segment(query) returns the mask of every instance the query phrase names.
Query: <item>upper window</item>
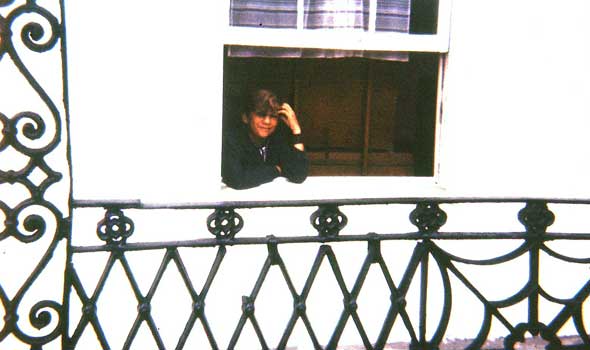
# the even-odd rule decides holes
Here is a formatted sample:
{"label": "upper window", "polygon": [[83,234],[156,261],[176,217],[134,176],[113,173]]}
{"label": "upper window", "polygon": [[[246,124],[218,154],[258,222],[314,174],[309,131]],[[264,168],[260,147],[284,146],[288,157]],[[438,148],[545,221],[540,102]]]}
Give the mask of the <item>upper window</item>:
{"label": "upper window", "polygon": [[[227,0],[228,13],[224,44],[259,47],[351,50],[358,51],[417,52],[434,52],[443,53],[448,51],[448,43],[450,22],[451,0],[272,0]],[[409,29],[404,29],[407,19],[409,19]],[[321,13],[324,21],[319,25]],[[343,13],[345,17],[334,17]],[[341,3],[347,6],[340,7]]]}
{"label": "upper window", "polygon": [[326,0],[230,0],[228,24],[224,53],[224,126],[237,117],[232,107],[242,91],[253,85],[268,87],[287,99],[295,108],[303,130],[303,138],[311,163],[310,176],[343,175],[434,176],[435,134],[438,106],[437,97],[441,56],[447,50],[448,34],[445,23],[448,19],[449,1],[369,0],[330,1]]}

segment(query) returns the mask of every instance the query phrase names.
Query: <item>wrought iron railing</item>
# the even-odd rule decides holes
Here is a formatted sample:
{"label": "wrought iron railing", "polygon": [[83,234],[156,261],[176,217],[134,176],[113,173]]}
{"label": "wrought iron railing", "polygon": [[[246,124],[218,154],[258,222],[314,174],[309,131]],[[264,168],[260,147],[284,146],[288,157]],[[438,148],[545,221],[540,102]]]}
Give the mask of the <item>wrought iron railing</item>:
{"label": "wrought iron railing", "polygon": [[[18,348],[27,343],[31,349],[38,349],[60,337],[65,338],[67,322],[62,306],[63,282],[50,287],[40,281],[49,273],[48,266],[55,260],[53,255],[63,253],[63,242],[68,239],[70,227],[68,201],[70,195],[68,190],[69,174],[67,142],[61,142],[67,138],[66,119],[65,36],[62,4],[58,1],[47,8],[33,0],[26,1],[0,0],[0,142],[0,238],[3,258],[0,269],[0,349]],[[63,80],[44,79],[48,70],[62,73]],[[31,254],[26,263],[16,263],[12,256]],[[63,275],[52,274],[53,281],[63,281]],[[58,184],[65,184],[65,190],[51,191]],[[33,255],[30,247],[38,248]]]}
{"label": "wrought iron railing", "polygon": [[[583,306],[590,293],[590,280],[587,274],[572,282],[572,286],[582,286],[566,298],[558,298],[550,294],[539,280],[541,254],[572,264],[590,264],[590,259],[566,256],[550,247],[550,241],[580,241],[590,238],[588,234],[546,232],[555,219],[545,200],[504,200],[493,205],[522,204],[522,209],[513,216],[524,226],[524,230],[511,232],[441,232],[448,216],[441,207],[464,204],[496,203],[494,199],[366,199],[362,200],[219,203],[181,205],[145,206],[138,202],[100,202],[78,201],[73,204],[78,208],[104,207],[107,212],[96,228],[97,237],[105,243],[94,245],[74,245],[71,250],[73,255],[106,252],[109,257],[96,288],[90,291],[83,287],[74,263],[68,267],[68,284],[81,298],[82,314],[69,340],[69,347],[75,347],[82,332],[91,325],[104,349],[110,348],[109,341],[102,330],[105,325],[97,315],[97,303],[114,264],[118,261],[122,265],[136,299],[137,307],[135,320],[127,333],[123,348],[129,348],[136,340],[138,330],[143,322],[147,325],[158,348],[183,348],[197,321],[201,323],[208,340],[206,347],[234,349],[238,343],[245,325],[251,324],[257,339],[257,347],[264,349],[287,349],[295,324],[302,322],[313,349],[335,349],[343,345],[340,341],[347,323],[354,325],[362,347],[368,349],[391,348],[393,324],[403,325],[408,349],[438,349],[444,346],[447,329],[461,300],[453,299],[453,290],[459,285],[476,299],[484,311],[476,334],[464,334],[470,339],[461,349],[514,349],[517,343],[525,343],[525,336],[541,338],[550,349],[581,349],[590,346],[584,323]],[[207,300],[228,252],[240,245],[265,245],[265,259],[257,276],[246,284],[253,286],[249,294],[241,296],[241,309],[239,319],[226,319],[223,326],[233,329],[231,338],[220,341],[208,321]],[[142,233],[134,231],[134,222],[123,211],[145,211],[163,209],[182,210],[213,210],[205,225],[212,236],[192,240],[140,242],[128,242],[130,238]],[[151,316],[152,299],[164,274],[173,264],[178,269],[191,300],[190,317],[175,321],[185,325],[175,344],[165,344],[158,330],[158,322]],[[316,208],[309,220],[317,233],[313,235],[241,237],[239,233],[246,224],[239,211],[266,206]],[[414,232],[390,233],[341,234],[349,219],[339,208],[362,205],[375,206],[393,204],[412,206],[408,219],[418,229]],[[259,293],[271,268],[279,269],[289,292],[290,318],[283,324],[278,343],[269,343],[258,320]],[[503,264],[524,257],[528,268],[528,276],[516,292],[502,299],[492,299],[463,273],[463,266],[483,267]],[[331,330],[329,339],[319,339],[314,328],[318,325],[309,319],[307,301],[320,269],[326,263],[338,284],[338,291],[331,297],[343,301],[337,321],[330,325]],[[357,310],[360,306],[359,296],[364,290],[365,282],[370,268],[376,268],[383,277],[389,298],[386,312],[376,337],[370,337]],[[507,240],[517,242],[513,249],[497,257],[481,259],[465,258],[448,251],[440,242],[457,240],[488,241]],[[142,291],[126,256],[131,252],[144,250],[164,250],[159,269],[147,293]],[[307,244],[316,246],[317,252],[302,284],[295,284],[289,272],[296,266],[286,264],[281,253],[294,244]],[[332,245],[364,241],[367,247],[366,255],[352,284],[346,283],[340,266],[345,256],[337,256]],[[195,285],[184,263],[185,257],[199,252],[180,254],[179,248],[203,249],[208,247],[217,249],[217,254],[210,266],[200,266],[209,274],[202,285]],[[416,241],[412,254],[398,276],[390,272],[400,266],[392,266],[382,252],[382,245],[394,241]],[[432,291],[433,272],[429,266],[436,266],[441,283],[433,288],[444,295],[440,312],[430,313],[428,296]],[[492,323],[499,323],[506,331],[501,346],[489,346]],[[569,320],[577,331],[575,344],[564,345],[560,331]],[[524,302],[529,307],[526,316],[515,321],[505,315],[505,310]],[[551,319],[540,319],[540,298],[561,308]],[[492,275],[488,278],[499,285],[514,283],[504,275]],[[410,311],[407,305],[409,299],[418,300],[418,306]],[[555,200],[555,204],[575,203],[581,205],[587,203]],[[409,292],[413,283],[420,286]],[[428,318],[440,318],[434,324]],[[327,327],[323,319],[320,326]]]}

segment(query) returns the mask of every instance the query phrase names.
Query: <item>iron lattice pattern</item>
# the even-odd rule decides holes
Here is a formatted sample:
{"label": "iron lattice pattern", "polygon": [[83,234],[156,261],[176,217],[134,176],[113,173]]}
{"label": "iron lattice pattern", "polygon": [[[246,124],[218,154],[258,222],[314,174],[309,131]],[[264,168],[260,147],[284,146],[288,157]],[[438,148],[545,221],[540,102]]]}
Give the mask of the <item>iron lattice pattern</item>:
{"label": "iron lattice pattern", "polygon": [[[108,252],[108,259],[95,288],[85,289],[74,266],[68,269],[71,297],[79,296],[82,310],[80,320],[72,320],[69,346],[76,347],[82,334],[91,328],[103,349],[111,348],[97,307],[114,265],[120,263],[137,303],[137,313],[121,348],[129,349],[138,341],[138,331],[142,325],[147,327],[158,349],[173,348],[182,349],[199,322],[209,344],[200,344],[205,348],[238,348],[246,326],[254,330],[258,349],[292,349],[289,342],[296,324],[303,325],[310,346],[316,349],[335,349],[343,347],[341,340],[345,328],[353,327],[361,343],[358,348],[373,349],[393,349],[391,333],[394,326],[402,328],[408,341],[400,348],[417,349],[443,349],[447,330],[456,307],[463,300],[453,300],[453,288],[462,287],[473,297],[484,311],[478,329],[459,349],[519,349],[527,336],[542,340],[547,349],[585,349],[590,347],[582,311],[590,291],[590,279],[582,275],[582,287],[568,298],[556,298],[545,290],[539,278],[541,252],[564,263],[589,264],[590,259],[568,257],[551,249],[546,242],[575,237],[545,232],[555,219],[545,202],[531,201],[517,215],[526,231],[494,234],[440,232],[448,217],[436,201],[418,202],[409,219],[418,228],[417,232],[394,234],[339,235],[348,220],[336,204],[321,205],[309,220],[319,235],[304,237],[274,237],[240,238],[238,234],[244,225],[244,219],[232,208],[219,208],[207,219],[207,227],[216,238],[177,242],[145,243],[127,243],[134,232],[134,222],[119,209],[109,207],[96,232],[104,245],[73,247],[74,255]],[[226,320],[224,327],[233,329],[231,337],[220,342],[216,330],[210,324],[206,305],[212,284],[220,277],[219,271],[233,246],[262,245],[266,256],[255,279],[246,283],[253,286],[250,293],[242,296],[239,317]],[[153,300],[164,274],[175,266],[191,299],[189,316],[181,319],[175,317],[174,321],[184,325],[181,335],[171,344],[163,341],[158,321],[152,314]],[[528,276],[526,282],[516,293],[501,299],[491,299],[463,272],[464,266],[481,267],[502,264],[524,258],[528,263]],[[272,343],[268,341],[268,333],[260,323],[259,294],[273,268],[279,270],[282,282],[288,288],[290,315],[281,328],[279,340]],[[329,326],[332,330],[328,339],[320,339],[316,331],[319,324],[309,318],[308,298],[318,281],[318,273],[323,267],[335,279],[338,289],[330,298],[342,301],[338,318]],[[382,277],[389,299],[382,324],[375,336],[370,336],[359,313],[359,297],[363,289],[370,270]],[[445,250],[440,242],[465,238],[477,240],[504,239],[519,242],[512,251],[494,258],[479,260],[462,258]],[[127,257],[130,253],[142,250],[160,250],[164,252],[159,268],[147,292],[143,293]],[[295,242],[318,246],[314,259],[303,283],[296,284],[290,273],[295,266],[286,264],[282,252]],[[340,266],[348,257],[336,255],[332,245],[363,241],[367,248],[365,256],[352,283],[346,283]],[[216,249],[217,253],[210,266],[200,266],[209,273],[202,284],[195,285],[180,248],[191,248],[196,253],[206,247]],[[394,241],[416,241],[413,250],[401,273],[392,273],[393,268],[382,255],[382,245]],[[441,289],[444,295],[440,313],[428,313],[429,288]],[[576,331],[577,345],[566,345],[558,332],[567,322],[572,322]],[[529,309],[524,318],[516,321],[505,315],[507,309],[524,302]],[[492,344],[488,338],[492,324],[498,324],[506,330],[500,346]],[[544,300],[560,306],[550,320],[541,320],[539,310]],[[430,284],[433,271],[438,271],[441,284],[432,288]],[[408,308],[408,299],[419,299],[419,308]]]}

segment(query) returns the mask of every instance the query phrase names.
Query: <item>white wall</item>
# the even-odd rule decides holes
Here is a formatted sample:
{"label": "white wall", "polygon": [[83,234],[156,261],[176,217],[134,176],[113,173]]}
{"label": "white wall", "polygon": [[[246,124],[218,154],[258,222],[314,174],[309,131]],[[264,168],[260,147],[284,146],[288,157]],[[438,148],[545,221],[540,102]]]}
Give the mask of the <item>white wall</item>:
{"label": "white wall", "polygon": [[[74,172],[74,193],[76,198],[140,198],[144,200],[177,201],[216,198],[219,188],[220,139],[222,72],[222,45],[220,32],[226,20],[224,5],[199,10],[192,1],[176,0],[161,7],[157,1],[111,1],[68,2],[67,13],[71,116]],[[590,128],[590,70],[586,68],[590,53],[590,29],[585,23],[590,3],[584,0],[550,1],[527,1],[455,0],[452,15],[450,47],[444,81],[443,119],[437,152],[440,165],[437,181],[451,194],[484,195],[540,195],[577,196],[590,194],[584,183],[590,172],[587,132]]]}
{"label": "white wall", "polygon": [[177,0],[162,2],[153,0],[99,1],[68,1],[67,8],[68,53],[74,188],[75,198],[127,198],[165,197],[181,200],[188,194],[194,196],[210,189],[212,183],[219,183],[221,143],[222,71],[223,47],[215,35],[222,24],[218,21],[220,8],[199,9],[195,1]]}
{"label": "white wall", "polygon": [[526,0],[513,1],[455,0],[452,18],[450,49],[444,83],[444,117],[441,130],[440,159],[440,183],[448,189],[470,193],[492,193],[496,195],[518,195],[523,194],[569,196],[589,195],[587,179],[590,175],[590,140],[587,136],[590,129],[590,70],[588,64],[590,57],[590,28],[587,24],[590,2],[583,0],[550,1]]}

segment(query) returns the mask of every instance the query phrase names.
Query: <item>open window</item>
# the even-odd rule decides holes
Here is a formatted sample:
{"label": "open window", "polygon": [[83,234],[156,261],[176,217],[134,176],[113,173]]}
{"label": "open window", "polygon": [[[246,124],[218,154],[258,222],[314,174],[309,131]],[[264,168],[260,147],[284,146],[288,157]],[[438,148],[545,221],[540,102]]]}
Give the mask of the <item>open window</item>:
{"label": "open window", "polygon": [[[382,1],[361,1],[370,12],[368,23],[363,29],[352,31],[306,29],[302,24],[303,10],[310,0],[292,0],[291,4],[298,7],[290,28],[243,26],[228,25],[225,41],[224,58],[224,128],[236,118],[236,111],[231,108],[241,92],[249,86],[266,86],[285,98],[294,106],[303,130],[303,138],[311,163],[310,175],[385,176],[434,176],[436,127],[442,56],[448,51],[448,17],[450,4],[448,0],[411,1],[409,31],[405,33],[393,31],[379,31],[379,20],[373,12]],[[366,57],[318,58],[313,55],[314,50],[332,51],[343,50],[370,54]],[[276,53],[290,50],[306,50],[313,53],[299,57],[276,57]],[[257,51],[255,55],[231,55],[231,51]],[[380,55],[386,57],[390,54],[400,55],[401,60],[377,59]]]}

